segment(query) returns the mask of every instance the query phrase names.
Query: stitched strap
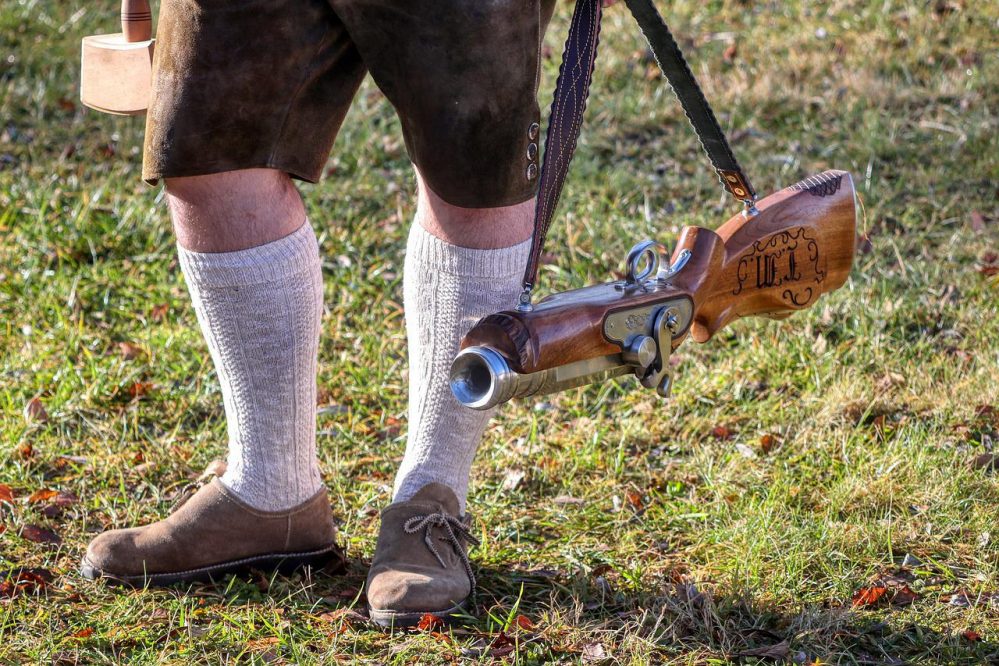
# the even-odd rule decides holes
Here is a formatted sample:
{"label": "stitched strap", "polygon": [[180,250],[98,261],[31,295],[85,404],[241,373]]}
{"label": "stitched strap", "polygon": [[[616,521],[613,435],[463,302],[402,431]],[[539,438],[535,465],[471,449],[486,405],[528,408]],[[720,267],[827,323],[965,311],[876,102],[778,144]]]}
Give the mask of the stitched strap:
{"label": "stitched strap", "polygon": [[[603,0],[576,0],[556,85],[546,134],[545,149],[536,204],[531,250],[523,279],[522,307],[529,307],[532,289],[536,281],[541,254],[580,133],[597,51]],[[724,134],[671,33],[651,0],[625,0],[649,43],[659,65],[677,97],[723,185],[733,196],[749,205],[755,200],[756,194],[748,178],[739,165]]]}
{"label": "stitched strap", "polygon": [[548,123],[536,206],[531,250],[523,280],[525,292],[521,299],[529,302],[530,290],[536,280],[540,256],[561,192],[577,142],[581,127],[596,56],[602,10],[602,0],[577,0],[565,44]]}
{"label": "stitched strap", "polygon": [[756,192],[740,166],[711,108],[667,25],[651,0],[624,0],[647,40],[658,64],[679,101],[705,152],[719,176],[722,185],[738,200],[748,202],[755,200]]}

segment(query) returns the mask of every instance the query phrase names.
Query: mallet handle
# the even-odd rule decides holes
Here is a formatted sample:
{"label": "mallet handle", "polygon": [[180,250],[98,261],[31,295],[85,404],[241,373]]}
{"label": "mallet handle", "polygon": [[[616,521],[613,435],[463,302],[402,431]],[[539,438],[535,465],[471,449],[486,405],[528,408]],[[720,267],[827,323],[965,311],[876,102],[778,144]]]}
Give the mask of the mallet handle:
{"label": "mallet handle", "polygon": [[152,33],[152,18],[149,0],[122,0],[121,13],[121,20],[122,32],[127,42],[139,42],[151,39]]}

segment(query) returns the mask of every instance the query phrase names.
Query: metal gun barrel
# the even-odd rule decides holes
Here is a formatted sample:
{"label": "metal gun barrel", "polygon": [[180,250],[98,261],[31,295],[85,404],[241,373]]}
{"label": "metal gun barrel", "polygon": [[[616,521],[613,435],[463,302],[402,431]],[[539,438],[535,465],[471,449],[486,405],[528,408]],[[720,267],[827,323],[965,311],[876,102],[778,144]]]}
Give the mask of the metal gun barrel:
{"label": "metal gun barrel", "polygon": [[461,404],[472,409],[485,410],[514,398],[551,393],[601,381],[628,373],[633,370],[619,355],[602,356],[551,368],[534,373],[522,374],[514,371],[506,358],[492,348],[484,346],[471,346],[461,351],[453,362],[450,375],[450,386],[453,394]]}

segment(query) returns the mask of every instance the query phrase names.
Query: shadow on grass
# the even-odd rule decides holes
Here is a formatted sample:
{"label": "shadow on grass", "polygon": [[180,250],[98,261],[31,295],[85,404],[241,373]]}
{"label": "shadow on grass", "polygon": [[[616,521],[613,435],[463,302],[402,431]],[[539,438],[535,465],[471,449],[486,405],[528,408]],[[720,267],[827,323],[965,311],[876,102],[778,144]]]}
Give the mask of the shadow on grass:
{"label": "shadow on grass", "polygon": [[[588,635],[611,634],[636,638],[653,648],[654,658],[695,657],[753,662],[757,659],[801,663],[876,665],[935,664],[999,665],[999,643],[980,639],[974,641],[961,633],[948,633],[924,624],[895,619],[896,609],[887,609],[885,614],[858,612],[849,607],[800,606],[796,609],[764,602],[745,590],[724,590],[700,586],[681,580],[667,580],[658,585],[617,589],[604,575],[570,576],[555,570],[512,571],[497,569],[479,569],[479,600],[482,622],[489,624],[489,609],[496,618],[519,601],[518,612],[532,618],[544,617]],[[926,599],[917,603],[940,604]]]}

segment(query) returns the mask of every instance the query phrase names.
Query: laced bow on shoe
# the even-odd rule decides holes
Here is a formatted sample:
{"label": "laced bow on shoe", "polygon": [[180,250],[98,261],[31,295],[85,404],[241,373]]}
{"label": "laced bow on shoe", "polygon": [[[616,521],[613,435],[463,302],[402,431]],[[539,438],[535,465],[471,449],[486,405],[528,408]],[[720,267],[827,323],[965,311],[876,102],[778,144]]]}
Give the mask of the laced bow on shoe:
{"label": "laced bow on shoe", "polygon": [[471,584],[471,588],[473,595],[476,587],[476,580],[468,557],[460,542],[459,537],[476,546],[480,544],[479,540],[472,536],[467,525],[459,519],[442,511],[437,513],[415,516],[407,520],[402,526],[407,534],[414,534],[424,528],[424,541],[431,552],[443,567],[447,566],[433,541],[432,529],[436,526],[444,528],[446,536],[440,538],[451,543],[463,566]]}

